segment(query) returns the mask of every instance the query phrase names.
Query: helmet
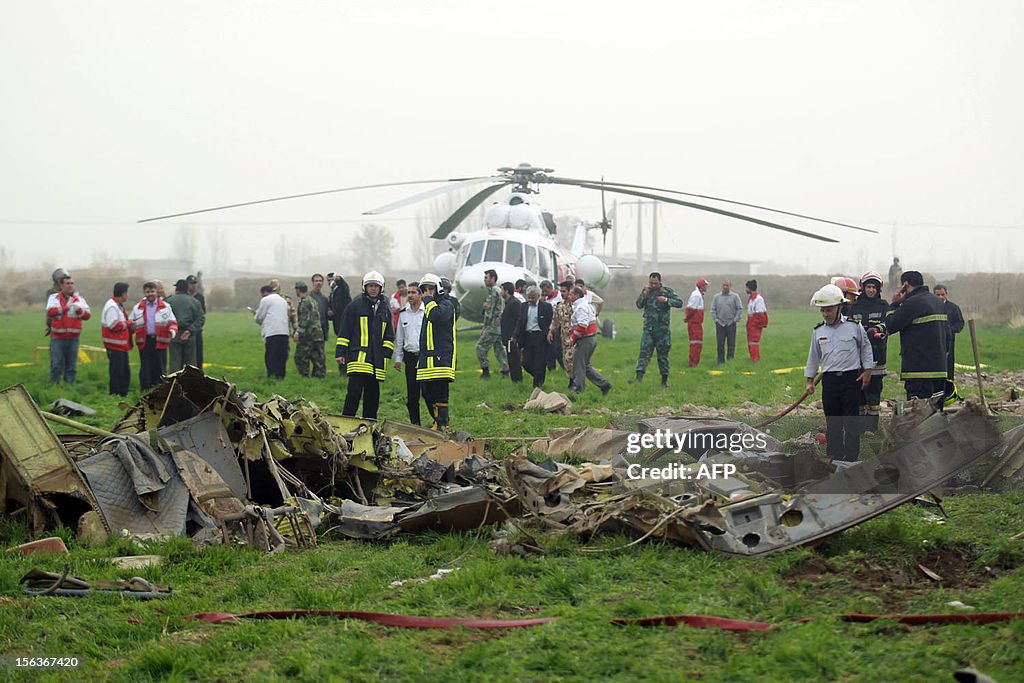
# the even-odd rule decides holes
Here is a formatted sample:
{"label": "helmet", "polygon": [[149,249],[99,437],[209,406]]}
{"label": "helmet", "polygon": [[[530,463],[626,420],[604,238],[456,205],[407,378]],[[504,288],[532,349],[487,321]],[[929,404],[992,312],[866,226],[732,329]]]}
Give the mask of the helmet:
{"label": "helmet", "polygon": [[810,302],[811,305],[819,307],[828,307],[842,304],[844,299],[842,290],[835,285],[831,284],[824,286],[814,293]]}
{"label": "helmet", "polygon": [[707,281],[704,277],[700,278],[696,281],[696,285],[698,288],[701,287],[707,287],[709,284],[708,279]]}
{"label": "helmet", "polygon": [[61,267],[54,270],[52,274],[52,279],[54,283],[58,282],[62,278],[70,276],[69,272]]}
{"label": "helmet", "polygon": [[860,283],[862,288],[867,283],[871,281],[875,281],[878,288],[881,289],[883,284],[882,278],[880,274],[874,271],[867,271],[861,276]]}
{"label": "helmet", "polygon": [[438,293],[443,294],[451,291],[452,287],[452,284],[449,278],[445,276],[441,276],[439,279],[439,284]]}
{"label": "helmet", "polygon": [[383,289],[385,284],[385,279],[383,275],[376,271],[369,271],[363,276],[362,283],[363,288],[370,284],[375,284],[379,286]]}
{"label": "helmet", "polygon": [[440,295],[442,292],[441,281],[439,277],[432,273],[426,273],[420,280],[420,286],[431,285],[435,287]]}
{"label": "helmet", "polygon": [[852,278],[841,276],[831,278],[831,283],[839,288],[845,295],[853,297],[859,295],[860,292],[858,283]]}

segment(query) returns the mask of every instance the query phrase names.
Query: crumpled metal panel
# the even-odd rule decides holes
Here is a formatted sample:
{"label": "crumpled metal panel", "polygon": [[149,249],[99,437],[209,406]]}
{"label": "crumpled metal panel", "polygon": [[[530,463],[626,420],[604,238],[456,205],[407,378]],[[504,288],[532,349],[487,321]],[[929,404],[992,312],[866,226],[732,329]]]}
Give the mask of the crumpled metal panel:
{"label": "crumpled metal panel", "polygon": [[221,419],[216,413],[208,412],[173,425],[160,428],[157,432],[158,437],[168,443],[196,454],[211,466],[229,487],[233,495],[242,500],[246,500],[246,484],[235,452]]}
{"label": "crumpled metal panel", "polygon": [[709,548],[731,554],[760,555],[815,541],[866,521],[937,487],[953,475],[968,467],[1001,442],[1001,436],[992,420],[977,415],[959,414],[951,418],[940,412],[921,422],[916,431],[916,438],[876,457],[850,466],[787,497],[772,493],[721,507],[726,523],[723,533],[702,535]]}

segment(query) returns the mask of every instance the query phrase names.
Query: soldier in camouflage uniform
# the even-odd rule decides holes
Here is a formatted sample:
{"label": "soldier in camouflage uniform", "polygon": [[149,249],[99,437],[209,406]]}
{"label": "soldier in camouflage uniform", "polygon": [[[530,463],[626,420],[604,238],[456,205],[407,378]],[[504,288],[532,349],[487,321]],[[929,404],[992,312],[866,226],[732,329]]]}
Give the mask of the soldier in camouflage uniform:
{"label": "soldier in camouflage uniform", "polygon": [[319,307],[316,301],[308,296],[308,287],[304,282],[298,281],[295,285],[298,302],[296,311],[297,327],[292,337],[296,343],[294,358],[299,374],[305,377],[309,377],[309,365],[312,364],[312,375],[316,378],[325,378],[326,372],[322,328]]}
{"label": "soldier in camouflage uniform", "polygon": [[644,311],[644,318],[639,357],[636,366],[636,377],[629,382],[633,383],[641,381],[654,351],[657,351],[659,368],[663,387],[667,387],[669,372],[669,353],[671,346],[670,307],[683,308],[683,302],[671,288],[661,286],[661,273],[651,272],[648,284],[636,299],[636,307]]}
{"label": "soldier in camouflage uniform", "polygon": [[497,274],[495,270],[489,268],[484,275],[484,283],[488,291],[483,307],[483,329],[476,347],[476,352],[481,369],[481,378],[489,378],[489,349],[493,347],[496,359],[499,364],[502,375],[508,375],[509,369],[506,350],[502,342],[500,322],[502,313],[504,309],[504,301],[497,286]]}
{"label": "soldier in camouflage uniform", "polygon": [[548,334],[549,343],[554,339],[555,331],[560,331],[560,339],[562,350],[563,367],[570,382],[573,376],[573,367],[575,348],[571,336],[573,327],[572,320],[572,305],[567,298],[569,291],[575,285],[570,281],[565,281],[558,284],[562,299],[554,307],[552,322]]}

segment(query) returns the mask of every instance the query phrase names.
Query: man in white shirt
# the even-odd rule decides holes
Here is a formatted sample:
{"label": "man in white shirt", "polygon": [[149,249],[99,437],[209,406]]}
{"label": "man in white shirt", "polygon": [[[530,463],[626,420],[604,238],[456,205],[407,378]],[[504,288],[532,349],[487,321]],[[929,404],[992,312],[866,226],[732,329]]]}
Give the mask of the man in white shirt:
{"label": "man in white shirt", "polygon": [[572,304],[572,329],[570,337],[575,347],[572,377],[569,390],[576,394],[582,393],[585,386],[585,379],[589,379],[606,395],[612,387],[611,383],[591,366],[591,359],[596,347],[598,330],[596,312],[591,304],[586,301],[584,288],[576,286],[569,293],[569,299]]}
{"label": "man in white shirt", "polygon": [[273,290],[273,286],[265,285],[260,288],[261,298],[259,306],[254,312],[254,320],[261,325],[261,335],[265,343],[265,363],[267,376],[283,379],[286,374],[290,335],[289,308],[287,301]]}
{"label": "man in white shirt", "polygon": [[421,425],[419,402],[421,394],[420,386],[416,379],[416,374],[419,358],[419,339],[424,317],[424,311],[418,282],[410,282],[403,293],[407,303],[399,312],[395,336],[394,367],[396,371],[404,371],[407,389],[407,407],[411,424]]}

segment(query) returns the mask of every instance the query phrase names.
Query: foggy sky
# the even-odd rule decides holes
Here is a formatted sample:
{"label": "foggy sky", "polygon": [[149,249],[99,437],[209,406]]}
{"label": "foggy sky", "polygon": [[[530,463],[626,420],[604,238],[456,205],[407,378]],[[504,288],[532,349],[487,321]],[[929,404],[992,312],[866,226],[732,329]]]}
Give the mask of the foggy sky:
{"label": "foggy sky", "polygon": [[[566,176],[655,185],[763,204],[878,229],[874,236],[792,220],[789,224],[840,239],[834,246],[677,207],[661,209],[661,251],[700,257],[785,263],[810,272],[883,270],[897,252],[905,267],[936,271],[1021,270],[1024,260],[1024,195],[1020,191],[1024,158],[1023,4],[1015,0],[975,3],[905,0],[830,2],[752,0],[748,2],[432,2],[139,2],[8,2],[0,32],[0,153],[0,228],[7,252],[22,266],[86,266],[98,255],[120,258],[172,255],[179,222],[137,226],[140,218],[240,201],[361,184],[485,174],[526,160]],[[424,189],[414,186],[358,192],[213,213],[181,221],[195,227],[198,268],[272,266],[281,233],[300,251],[319,255],[340,250],[366,219],[360,212]],[[547,210],[598,219],[600,198],[587,191],[546,186],[540,198]],[[375,219],[399,237],[399,265],[422,263],[411,244],[417,206]],[[633,252],[636,220],[619,208],[620,252]],[[211,254],[208,234],[218,229],[224,247]]]}

